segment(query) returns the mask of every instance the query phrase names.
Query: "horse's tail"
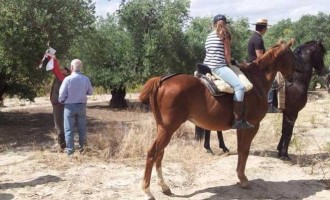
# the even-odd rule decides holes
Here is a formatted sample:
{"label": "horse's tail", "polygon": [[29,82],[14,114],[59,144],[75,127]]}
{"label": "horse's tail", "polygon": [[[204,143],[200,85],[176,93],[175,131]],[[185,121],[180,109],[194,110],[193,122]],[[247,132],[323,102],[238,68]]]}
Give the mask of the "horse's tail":
{"label": "horse's tail", "polygon": [[149,104],[151,100],[152,102],[157,91],[160,86],[161,81],[161,77],[155,77],[150,79],[149,79],[145,85],[143,87],[142,91],[140,93],[139,99],[141,103],[145,104]]}

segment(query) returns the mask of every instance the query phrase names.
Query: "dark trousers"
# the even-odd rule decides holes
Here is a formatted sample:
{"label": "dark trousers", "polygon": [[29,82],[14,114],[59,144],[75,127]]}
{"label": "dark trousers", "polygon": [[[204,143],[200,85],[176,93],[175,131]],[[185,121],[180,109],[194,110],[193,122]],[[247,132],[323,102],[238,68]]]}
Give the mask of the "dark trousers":
{"label": "dark trousers", "polygon": [[61,147],[63,150],[65,147],[65,142],[64,125],[64,105],[59,103],[57,104],[52,104],[53,108],[53,114],[55,127],[54,128],[55,132],[57,136],[57,141],[58,143]]}

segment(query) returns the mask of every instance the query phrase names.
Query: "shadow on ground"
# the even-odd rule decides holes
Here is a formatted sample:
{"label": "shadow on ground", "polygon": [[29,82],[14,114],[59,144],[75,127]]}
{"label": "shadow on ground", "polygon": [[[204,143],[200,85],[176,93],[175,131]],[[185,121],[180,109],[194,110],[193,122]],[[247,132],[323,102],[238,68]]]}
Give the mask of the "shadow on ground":
{"label": "shadow on ground", "polygon": [[10,200],[14,198],[14,195],[6,193],[0,193],[0,199],[3,200]]}
{"label": "shadow on ground", "polygon": [[[253,188],[248,190],[240,188],[237,184],[233,185],[225,186],[211,187],[200,190],[190,194],[182,195],[173,195],[173,196],[190,199],[194,197],[199,194],[206,193],[211,193],[212,195],[208,198],[203,198],[211,200],[232,199],[302,199],[307,198],[314,195],[319,192],[328,189],[322,180],[302,180],[280,181],[276,182],[270,181],[265,181],[261,179],[251,180],[250,183]],[[292,190],[288,191],[287,190],[288,187],[292,188]]]}
{"label": "shadow on ground", "polygon": [[[325,153],[327,152],[323,153],[309,154],[297,155],[291,154],[289,155],[291,159],[291,160],[284,162],[291,165],[294,164],[299,164],[299,166],[303,167],[315,165],[316,162],[319,162],[319,160],[326,160],[330,158],[330,153]],[[250,155],[265,157],[270,157],[279,159],[277,151],[270,151],[267,150],[263,151],[251,151]]]}
{"label": "shadow on ground", "polygon": [[[41,185],[53,182],[56,183],[62,181],[62,179],[56,176],[50,175],[44,175],[46,176],[41,176],[31,181],[23,182],[4,183],[2,183],[0,185],[0,189],[2,190],[6,189],[19,188],[28,186],[29,187],[34,187],[38,185]],[[0,196],[1,197],[1,193]],[[0,198],[1,199],[3,198]]]}

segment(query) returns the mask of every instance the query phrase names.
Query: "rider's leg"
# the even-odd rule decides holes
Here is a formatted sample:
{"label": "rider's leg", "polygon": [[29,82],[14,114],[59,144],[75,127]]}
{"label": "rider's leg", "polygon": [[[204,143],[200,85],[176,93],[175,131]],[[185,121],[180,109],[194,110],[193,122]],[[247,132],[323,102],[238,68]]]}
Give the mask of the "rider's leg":
{"label": "rider's leg", "polygon": [[271,88],[268,93],[268,113],[277,113],[281,112],[280,110],[275,107],[273,103],[274,97],[274,95],[276,91],[277,82],[274,79],[274,81]]}
{"label": "rider's leg", "polygon": [[243,102],[245,89],[243,85],[240,81],[238,77],[231,69],[226,66],[222,66],[224,67],[219,67],[211,70],[214,73],[234,88],[234,105],[233,110],[235,119],[234,120],[232,128],[236,129],[249,128],[253,128],[254,126],[248,123],[245,119],[243,113]]}

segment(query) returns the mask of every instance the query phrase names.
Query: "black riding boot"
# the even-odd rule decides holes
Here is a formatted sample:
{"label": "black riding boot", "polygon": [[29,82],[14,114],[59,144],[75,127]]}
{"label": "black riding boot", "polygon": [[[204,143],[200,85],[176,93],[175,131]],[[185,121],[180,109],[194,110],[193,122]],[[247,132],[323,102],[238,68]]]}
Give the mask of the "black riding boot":
{"label": "black riding boot", "polygon": [[246,121],[245,120],[243,116],[243,102],[240,102],[234,101],[233,111],[235,119],[234,118],[234,122],[232,126],[232,129],[241,129],[250,128],[254,128],[254,126],[250,124]]}

